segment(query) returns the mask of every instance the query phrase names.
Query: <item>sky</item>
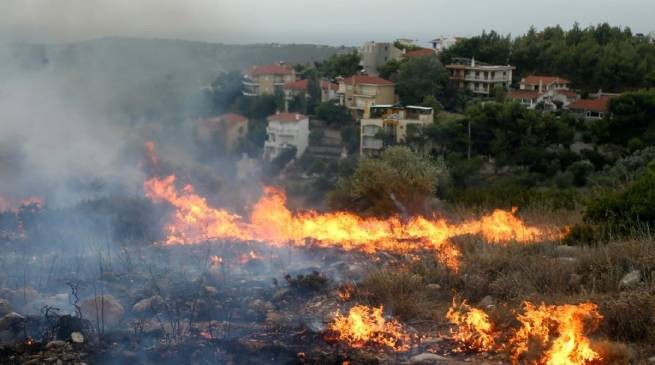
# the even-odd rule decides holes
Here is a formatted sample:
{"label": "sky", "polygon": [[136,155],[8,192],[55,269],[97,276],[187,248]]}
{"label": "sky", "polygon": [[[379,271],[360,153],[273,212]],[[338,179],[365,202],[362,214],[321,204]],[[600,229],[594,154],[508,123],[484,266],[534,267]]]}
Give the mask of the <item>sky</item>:
{"label": "sky", "polygon": [[558,24],[567,29],[576,21],[583,26],[607,22],[613,25],[628,26],[635,32],[647,33],[655,29],[655,1],[651,0],[431,0],[153,0],[0,0],[0,40],[39,42],[66,42],[113,36],[148,38],[169,38],[228,43],[313,43],[335,45],[357,45],[368,40],[382,41],[403,38],[415,39],[424,44],[439,35],[472,36],[485,29],[518,35],[525,32],[532,25],[540,29],[546,26]]}

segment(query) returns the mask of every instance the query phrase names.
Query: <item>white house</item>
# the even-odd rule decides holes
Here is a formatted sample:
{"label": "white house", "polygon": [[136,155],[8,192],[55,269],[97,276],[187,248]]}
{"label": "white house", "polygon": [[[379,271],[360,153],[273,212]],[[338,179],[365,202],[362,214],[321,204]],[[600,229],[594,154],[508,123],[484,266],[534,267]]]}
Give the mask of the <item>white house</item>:
{"label": "white house", "polygon": [[264,148],[264,159],[270,161],[276,157],[287,148],[292,147],[296,147],[296,157],[300,157],[307,148],[309,140],[309,118],[305,115],[294,113],[278,113],[268,117],[267,136]]}
{"label": "white house", "polygon": [[431,41],[429,42],[432,44],[432,48],[438,53],[444,51],[458,42],[458,41],[466,39],[462,37],[459,37],[439,36]]}

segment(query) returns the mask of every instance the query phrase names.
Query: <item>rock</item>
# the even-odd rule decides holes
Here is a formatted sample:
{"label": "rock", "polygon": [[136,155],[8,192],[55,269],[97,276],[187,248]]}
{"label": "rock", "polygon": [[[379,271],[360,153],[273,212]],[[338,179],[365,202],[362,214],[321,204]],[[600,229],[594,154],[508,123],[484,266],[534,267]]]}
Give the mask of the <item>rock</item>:
{"label": "rock", "polygon": [[635,287],[640,283],[642,278],[641,273],[639,270],[633,270],[624,276],[621,280],[619,286],[620,289],[631,289]]}
{"label": "rock", "polygon": [[12,303],[18,306],[24,306],[34,301],[39,298],[39,294],[36,290],[31,287],[25,287],[14,290],[12,294]]}
{"label": "rock", "polygon": [[577,248],[572,246],[565,245],[555,246],[555,252],[560,256],[566,257],[570,257],[574,255],[577,251]]}
{"label": "rock", "polygon": [[25,318],[19,314],[14,312],[10,312],[12,313],[7,314],[0,319],[0,331],[14,331],[19,330],[25,320]]}
{"label": "rock", "polygon": [[143,313],[147,311],[151,310],[155,312],[160,308],[164,301],[162,297],[158,295],[145,299],[138,302],[133,306],[132,310],[137,313]]}
{"label": "rock", "polygon": [[488,295],[486,296],[477,304],[481,307],[487,308],[488,307],[492,307],[496,305],[496,301],[492,296]]}
{"label": "rock", "polygon": [[46,345],[46,349],[50,350],[55,349],[61,348],[66,346],[68,344],[64,341],[57,340],[55,341],[51,341]]}
{"label": "rock", "polygon": [[438,284],[433,283],[431,284],[426,285],[426,289],[428,289],[430,291],[440,291],[442,287]]}
{"label": "rock", "polygon": [[559,264],[568,265],[573,265],[578,263],[580,261],[576,258],[572,257],[559,257],[555,259]]}
{"label": "rock", "polygon": [[85,300],[80,304],[81,311],[84,318],[89,320],[94,324],[96,320],[100,320],[108,327],[113,327],[119,324],[123,318],[124,314],[124,308],[117,300],[110,295],[106,295],[102,296],[99,296]]}
{"label": "rock", "polygon": [[572,273],[569,278],[569,282],[568,283],[569,287],[574,288],[579,288],[582,283],[582,276],[578,274],[574,273]]}
{"label": "rock", "polygon": [[218,295],[218,291],[215,287],[211,286],[205,286],[205,288],[204,288],[207,295],[211,296],[215,296]]}
{"label": "rock", "polygon": [[7,314],[12,312],[12,310],[8,300],[4,299],[0,299],[0,316],[3,316]]}
{"label": "rock", "polygon": [[443,338],[428,337],[421,340],[421,344],[426,346],[438,344],[438,343],[443,342]]}
{"label": "rock", "polygon": [[648,362],[653,363],[655,363],[655,356],[653,356],[649,358],[648,361]]}
{"label": "rock", "polygon": [[441,361],[446,361],[448,360],[444,357],[436,354],[426,352],[418,355],[416,355],[410,358],[410,364],[435,364]]}
{"label": "rock", "polygon": [[70,338],[71,336],[71,340],[73,343],[77,343],[79,344],[84,343],[84,335],[80,332],[72,332]]}
{"label": "rock", "polygon": [[266,324],[270,326],[277,327],[278,327],[282,326],[285,322],[285,317],[281,314],[274,311],[269,311],[266,315]]}
{"label": "rock", "polygon": [[291,290],[287,288],[281,288],[275,292],[272,298],[272,301],[280,301],[286,298],[287,296],[291,294]]}

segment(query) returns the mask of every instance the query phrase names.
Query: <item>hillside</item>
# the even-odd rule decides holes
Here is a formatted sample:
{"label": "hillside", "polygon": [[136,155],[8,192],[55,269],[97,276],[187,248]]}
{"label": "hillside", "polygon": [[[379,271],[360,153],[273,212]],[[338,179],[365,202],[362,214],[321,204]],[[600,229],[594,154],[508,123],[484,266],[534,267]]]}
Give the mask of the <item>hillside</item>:
{"label": "hillside", "polygon": [[163,108],[171,108],[188,104],[188,98],[203,85],[211,81],[219,72],[246,69],[252,65],[283,61],[290,63],[305,63],[323,59],[343,49],[328,46],[259,44],[255,45],[231,45],[175,40],[111,38],[104,38],[76,43],[47,45],[31,44],[14,44],[0,48],[0,76],[5,80],[11,78],[25,81],[24,77],[35,77],[58,90],[58,94],[62,94],[74,101],[78,98],[82,107],[107,113],[126,112],[133,117],[156,114]]}

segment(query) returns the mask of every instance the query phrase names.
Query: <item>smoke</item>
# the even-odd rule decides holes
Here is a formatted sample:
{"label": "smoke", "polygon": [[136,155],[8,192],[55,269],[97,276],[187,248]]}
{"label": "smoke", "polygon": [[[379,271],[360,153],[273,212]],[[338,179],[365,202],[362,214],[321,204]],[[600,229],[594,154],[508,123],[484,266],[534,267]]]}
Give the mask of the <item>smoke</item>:
{"label": "smoke", "polygon": [[85,197],[115,191],[134,193],[144,177],[134,163],[127,163],[130,159],[126,154],[132,141],[127,129],[119,122],[83,103],[78,95],[96,92],[91,89],[84,90],[85,85],[82,79],[79,85],[80,90],[75,93],[53,73],[47,64],[35,69],[19,61],[11,51],[6,48],[0,55],[2,60],[0,72],[3,82],[0,86],[0,159],[0,195],[19,197],[36,195],[44,196],[49,204],[57,206],[71,204]]}

